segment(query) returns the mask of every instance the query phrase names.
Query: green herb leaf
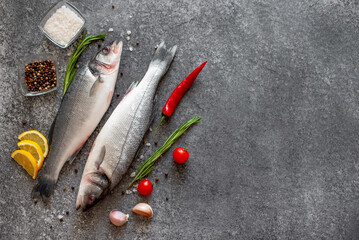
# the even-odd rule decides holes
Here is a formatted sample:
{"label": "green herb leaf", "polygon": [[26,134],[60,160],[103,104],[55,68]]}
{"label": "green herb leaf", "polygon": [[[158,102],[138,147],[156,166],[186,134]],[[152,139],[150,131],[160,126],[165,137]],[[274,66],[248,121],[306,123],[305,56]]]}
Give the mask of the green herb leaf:
{"label": "green herb leaf", "polygon": [[86,48],[86,47],[94,41],[101,39],[107,36],[106,34],[92,35],[90,35],[86,37],[87,33],[87,30],[86,30],[83,37],[78,43],[75,50],[70,59],[67,67],[65,73],[63,91],[63,97],[66,92],[69,86],[76,74],[76,69],[77,71],[76,65],[77,61],[81,54]]}
{"label": "green herb leaf", "polygon": [[151,157],[142,163],[137,172],[134,179],[130,184],[129,187],[136,181],[144,177],[151,172],[151,171],[156,160],[169,149],[186,130],[192,125],[196,123],[200,122],[201,117],[195,117],[186,122],[179,127],[181,128],[176,129],[165,142],[158,150],[153,153]]}

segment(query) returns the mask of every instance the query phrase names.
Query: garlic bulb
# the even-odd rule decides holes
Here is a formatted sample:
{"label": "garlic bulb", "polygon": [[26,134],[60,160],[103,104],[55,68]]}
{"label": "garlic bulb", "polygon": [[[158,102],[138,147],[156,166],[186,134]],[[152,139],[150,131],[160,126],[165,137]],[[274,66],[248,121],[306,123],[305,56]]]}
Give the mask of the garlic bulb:
{"label": "garlic bulb", "polygon": [[148,218],[151,218],[153,215],[153,211],[151,207],[151,206],[146,203],[140,203],[136,205],[132,210],[132,212],[133,212],[140,215],[144,216]]}
{"label": "garlic bulb", "polygon": [[112,210],[109,215],[109,216],[111,223],[112,223],[117,226],[121,226],[125,224],[128,220],[129,216],[128,214],[125,214],[120,211],[116,210]]}

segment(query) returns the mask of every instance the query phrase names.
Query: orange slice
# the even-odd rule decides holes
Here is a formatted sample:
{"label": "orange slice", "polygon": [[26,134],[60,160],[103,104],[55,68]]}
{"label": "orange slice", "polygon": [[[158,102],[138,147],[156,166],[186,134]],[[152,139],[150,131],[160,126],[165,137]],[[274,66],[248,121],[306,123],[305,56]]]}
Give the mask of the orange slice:
{"label": "orange slice", "polygon": [[28,152],[23,150],[17,150],[10,156],[19,164],[31,175],[33,179],[36,179],[38,171],[36,159]]}
{"label": "orange slice", "polygon": [[37,143],[41,149],[45,158],[47,155],[49,150],[48,149],[48,142],[44,135],[39,132],[35,130],[31,130],[24,132],[18,136],[18,139],[22,140],[21,141],[25,140],[29,140]]}
{"label": "orange slice", "polygon": [[17,143],[18,147],[22,150],[24,150],[30,153],[35,159],[37,163],[37,166],[38,170],[42,167],[44,159],[44,156],[42,151],[40,147],[36,142],[28,140],[24,140]]}

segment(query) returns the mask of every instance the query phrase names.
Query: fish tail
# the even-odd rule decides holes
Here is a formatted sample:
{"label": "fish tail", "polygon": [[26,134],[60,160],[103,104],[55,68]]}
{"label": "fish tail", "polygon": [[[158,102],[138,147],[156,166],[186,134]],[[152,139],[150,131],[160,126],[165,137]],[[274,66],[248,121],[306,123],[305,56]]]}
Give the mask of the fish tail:
{"label": "fish tail", "polygon": [[41,176],[37,184],[33,189],[32,194],[32,198],[36,200],[38,200],[41,198],[43,202],[47,202],[52,193],[56,183],[56,180],[53,179],[46,176]]}
{"label": "fish tail", "polygon": [[162,75],[167,71],[175,55],[177,49],[177,45],[174,46],[168,49],[167,50],[166,46],[164,42],[161,42],[158,47],[153,57],[149,66],[149,69],[154,68],[160,68],[162,72],[161,76]]}

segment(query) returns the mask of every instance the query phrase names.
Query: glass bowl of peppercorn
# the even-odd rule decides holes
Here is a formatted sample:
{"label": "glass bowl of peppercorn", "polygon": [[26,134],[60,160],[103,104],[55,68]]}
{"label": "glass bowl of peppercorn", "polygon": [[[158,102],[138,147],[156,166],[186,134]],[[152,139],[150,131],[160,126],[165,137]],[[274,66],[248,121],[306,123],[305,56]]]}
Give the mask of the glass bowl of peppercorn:
{"label": "glass bowl of peppercorn", "polygon": [[26,96],[36,96],[46,94],[54,91],[58,89],[57,72],[57,61],[56,57],[52,54],[48,53],[44,53],[38,54],[29,55],[21,59],[18,70],[20,91]]}

